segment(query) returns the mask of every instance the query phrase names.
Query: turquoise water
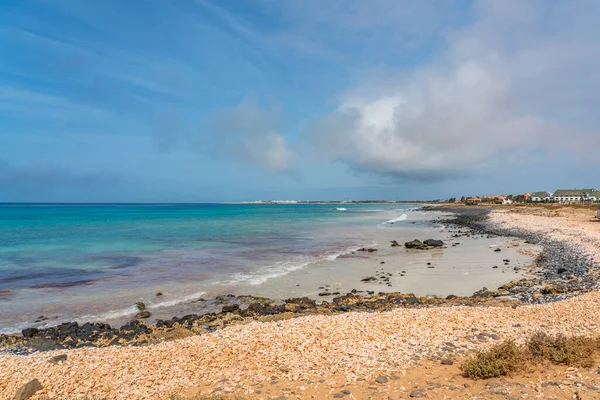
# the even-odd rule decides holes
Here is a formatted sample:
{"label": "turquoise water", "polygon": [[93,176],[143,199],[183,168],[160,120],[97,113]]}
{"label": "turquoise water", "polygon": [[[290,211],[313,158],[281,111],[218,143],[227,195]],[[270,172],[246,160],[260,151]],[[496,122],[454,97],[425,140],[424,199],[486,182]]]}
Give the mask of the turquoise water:
{"label": "turquoise water", "polygon": [[190,282],[198,290],[209,291],[212,284],[233,281],[256,284],[299,268],[311,262],[335,258],[356,246],[368,244],[368,229],[401,215],[403,211],[414,206],[389,204],[299,205],[241,205],[235,204],[151,205],[35,205],[0,204],[0,315],[0,330],[23,315],[41,314],[36,308],[50,307],[54,310],[64,310],[64,318],[68,319],[68,312],[77,313],[75,306],[99,309],[112,307],[120,299],[133,296],[142,288],[181,287],[181,296],[191,293]]}

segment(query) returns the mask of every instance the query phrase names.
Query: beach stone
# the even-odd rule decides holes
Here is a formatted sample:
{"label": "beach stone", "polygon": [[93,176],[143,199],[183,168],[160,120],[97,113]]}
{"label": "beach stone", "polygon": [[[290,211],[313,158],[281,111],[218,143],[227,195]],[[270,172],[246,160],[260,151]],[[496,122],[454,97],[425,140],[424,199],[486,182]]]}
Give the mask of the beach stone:
{"label": "beach stone", "polygon": [[444,242],[440,240],[430,239],[428,239],[423,242],[426,245],[434,247],[442,247],[444,244]]}
{"label": "beach stone", "polygon": [[451,359],[449,358],[445,358],[441,360],[441,364],[444,365],[453,365],[454,363],[455,362]]}
{"label": "beach stone", "polygon": [[396,241],[396,240],[392,240],[391,243],[391,247],[397,247],[401,245]]}
{"label": "beach stone", "polygon": [[151,313],[147,311],[139,311],[135,316],[136,319],[142,319],[149,318],[151,315]]}
{"label": "beach stone", "polygon": [[405,247],[409,249],[421,249],[425,248],[424,244],[419,240],[415,239],[415,240],[409,242],[405,242]]}
{"label": "beach stone", "polygon": [[375,379],[375,380],[377,383],[384,384],[388,382],[388,378],[385,376],[380,376]]}
{"label": "beach stone", "polygon": [[63,355],[58,355],[50,358],[49,361],[50,362],[53,364],[58,364],[67,360],[67,355],[65,354],[61,354]]}
{"label": "beach stone", "polygon": [[158,296],[163,296],[163,293],[161,292],[159,292],[155,295]]}
{"label": "beach stone", "polygon": [[362,282],[368,282],[375,281],[378,279],[375,277],[371,276],[366,278],[361,279]]}
{"label": "beach stone", "polygon": [[501,249],[499,248],[497,248],[493,251],[496,252],[501,252]]}
{"label": "beach stone", "polygon": [[37,379],[33,379],[19,388],[16,393],[15,400],[26,400],[30,398],[38,391],[42,389],[42,385]]}
{"label": "beach stone", "polygon": [[35,328],[27,328],[22,330],[22,335],[26,338],[30,338],[39,333],[39,330]]}
{"label": "beach stone", "polygon": [[237,304],[231,304],[233,305],[228,305],[223,307],[222,309],[222,313],[232,313],[240,310],[240,306]]}
{"label": "beach stone", "polygon": [[418,390],[413,390],[409,395],[409,397],[414,398],[420,398],[425,396],[425,393],[423,389],[416,389]]}
{"label": "beach stone", "polygon": [[329,296],[332,294],[329,292],[322,292],[318,293],[318,296]]}
{"label": "beach stone", "polygon": [[489,388],[497,388],[502,386],[499,382],[493,381],[489,381],[485,386]]}
{"label": "beach stone", "polygon": [[473,297],[495,297],[499,296],[499,292],[494,290],[489,290],[488,288],[484,287],[480,290],[475,292],[472,296]]}

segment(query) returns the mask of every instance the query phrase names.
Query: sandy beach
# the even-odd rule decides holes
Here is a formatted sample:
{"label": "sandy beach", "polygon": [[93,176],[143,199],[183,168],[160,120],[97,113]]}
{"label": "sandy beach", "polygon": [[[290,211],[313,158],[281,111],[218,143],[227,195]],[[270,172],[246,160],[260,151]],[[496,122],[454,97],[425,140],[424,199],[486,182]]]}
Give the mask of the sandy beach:
{"label": "sandy beach", "polygon": [[[536,297],[537,305],[511,301],[493,306],[442,304],[437,306],[403,307],[380,312],[350,312],[331,315],[307,315],[294,318],[274,317],[269,321],[258,321],[230,326],[211,332],[143,346],[115,346],[34,353],[28,356],[4,354],[0,359],[0,399],[12,399],[20,386],[35,378],[43,385],[32,399],[92,398],[97,399],[167,399],[173,396],[184,398],[213,395],[225,398],[259,399],[348,398],[551,398],[599,398],[600,381],[596,367],[589,370],[561,367],[554,367],[531,371],[524,375],[489,381],[471,381],[460,376],[458,362],[476,351],[510,338],[520,343],[539,330],[554,334],[597,336],[600,320],[600,293],[589,288],[560,301],[544,302],[542,294]],[[492,209],[488,223],[503,229],[525,230],[574,246],[593,261],[598,261],[600,244],[600,223],[592,218],[593,212],[586,208],[509,207]],[[50,358],[66,354],[66,360],[53,363]],[[564,281],[578,280],[578,276],[569,276]]]}

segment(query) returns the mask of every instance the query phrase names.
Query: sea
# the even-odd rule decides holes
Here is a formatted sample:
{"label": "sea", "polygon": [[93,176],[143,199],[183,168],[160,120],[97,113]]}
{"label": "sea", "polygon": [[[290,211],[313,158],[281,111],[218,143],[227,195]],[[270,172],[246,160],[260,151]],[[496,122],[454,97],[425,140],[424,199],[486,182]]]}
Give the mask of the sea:
{"label": "sea", "polygon": [[131,318],[135,313],[135,302],[144,300],[150,311],[156,313],[209,296],[232,292],[254,293],[272,282],[284,282],[287,276],[313,265],[335,266],[339,275],[345,273],[335,260],[355,252],[361,247],[375,244],[384,231],[405,228],[419,208],[414,205],[397,204],[93,204],[0,204],[0,333],[10,334],[31,326],[45,327],[67,321],[116,320]]}

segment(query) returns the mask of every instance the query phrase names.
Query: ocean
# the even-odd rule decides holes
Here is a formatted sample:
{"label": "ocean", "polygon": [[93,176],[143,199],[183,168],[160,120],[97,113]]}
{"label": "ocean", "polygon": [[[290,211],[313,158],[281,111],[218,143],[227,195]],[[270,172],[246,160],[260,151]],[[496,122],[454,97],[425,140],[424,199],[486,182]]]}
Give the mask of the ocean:
{"label": "ocean", "polygon": [[[331,262],[375,241],[382,230],[400,228],[416,206],[400,204],[297,204],[285,205],[263,204],[106,204],[67,205],[63,204],[2,204],[0,208],[0,333],[12,333],[28,326],[44,326],[72,320],[128,318],[135,313],[134,302],[142,300],[148,302],[150,310],[166,309],[205,296],[243,289],[247,292],[311,265]],[[164,298],[153,298],[158,291],[165,292]]]}

